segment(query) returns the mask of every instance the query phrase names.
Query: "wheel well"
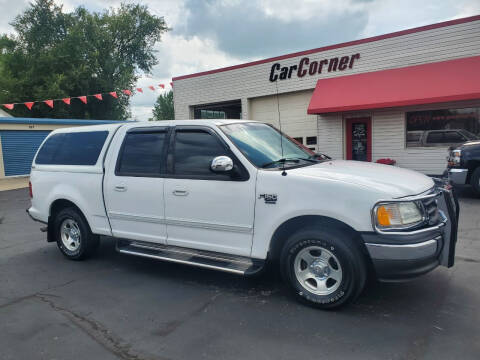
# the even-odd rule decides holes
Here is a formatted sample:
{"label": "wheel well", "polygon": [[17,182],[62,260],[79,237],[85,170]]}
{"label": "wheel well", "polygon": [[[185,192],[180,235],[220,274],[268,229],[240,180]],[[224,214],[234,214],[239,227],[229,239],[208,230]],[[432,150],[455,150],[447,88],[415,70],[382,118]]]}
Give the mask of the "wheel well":
{"label": "wheel well", "polygon": [[77,210],[86,221],[88,225],[88,222],[85,216],[78,206],[72,202],[68,200],[64,199],[57,199],[52,203],[50,207],[50,211],[48,219],[48,227],[47,242],[55,242],[53,228],[54,220],[57,214],[62,210],[66,208],[73,208]]}
{"label": "wheel well", "polygon": [[287,239],[299,229],[311,227],[335,228],[349,233],[352,239],[356,243],[363,254],[368,255],[367,250],[359,233],[348,225],[336,219],[323,216],[309,215],[307,216],[301,216],[290,219],[286,221],[277,228],[273,235],[270,243],[269,256],[271,259],[275,260],[279,258],[283,247]]}

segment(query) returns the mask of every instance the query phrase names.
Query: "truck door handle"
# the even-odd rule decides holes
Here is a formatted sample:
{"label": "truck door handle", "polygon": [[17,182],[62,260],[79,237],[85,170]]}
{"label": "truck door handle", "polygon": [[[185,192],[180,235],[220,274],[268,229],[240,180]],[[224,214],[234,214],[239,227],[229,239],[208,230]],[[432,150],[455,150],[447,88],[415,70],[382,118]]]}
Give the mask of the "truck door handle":
{"label": "truck door handle", "polygon": [[122,185],[119,185],[115,186],[115,191],[121,192],[125,192],[127,189],[127,187]]}
{"label": "truck door handle", "polygon": [[188,191],[186,190],[174,190],[173,193],[175,196],[186,196],[188,195]]}

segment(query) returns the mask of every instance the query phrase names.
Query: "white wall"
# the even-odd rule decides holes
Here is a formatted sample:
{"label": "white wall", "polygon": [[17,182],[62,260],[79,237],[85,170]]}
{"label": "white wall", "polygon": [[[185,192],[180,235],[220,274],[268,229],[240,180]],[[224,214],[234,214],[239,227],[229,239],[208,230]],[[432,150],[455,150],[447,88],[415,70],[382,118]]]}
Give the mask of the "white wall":
{"label": "white wall", "polygon": [[[291,79],[277,81],[279,93],[292,92],[314,88],[318,79],[394,68],[471,56],[480,55],[480,20],[423,31],[367,43],[344,47],[246,67],[189,78],[174,81],[175,115],[177,119],[187,118],[191,116],[188,106],[222,101],[242,99],[242,105],[247,98],[253,98],[275,94],[276,90],[275,84],[269,81],[271,65],[278,61],[282,66],[297,65],[303,57],[308,56],[312,61],[344,56],[360,53],[362,57],[355,61],[353,68],[342,71],[330,72],[299,78],[294,74]],[[242,109],[244,115],[248,115],[248,109]]]}
{"label": "white wall", "polygon": [[[280,107],[283,130],[292,137],[314,135],[316,129],[318,134],[317,151],[323,152],[335,158],[344,158],[345,149],[344,136],[344,121],[346,117],[370,115],[372,119],[372,160],[388,157],[397,160],[399,166],[415,169],[428,174],[441,174],[445,167],[446,148],[405,148],[405,128],[404,109],[378,110],[356,114],[329,114],[316,117],[307,115],[308,102],[318,79],[394,68],[480,55],[480,20],[418,32],[377,41],[324,51],[266,63],[174,81],[175,119],[192,118],[191,106],[194,105],[240,99],[242,103],[242,114],[244,119],[252,119],[269,122],[278,127],[278,115],[276,107],[276,84],[280,95]],[[360,53],[361,57],[354,64],[353,68],[343,71],[329,72],[298,78],[295,74],[291,78],[273,83],[268,80],[272,64],[278,62],[283,66],[297,65],[302,58],[306,56],[312,61],[350,55]],[[428,105],[414,109],[436,109],[441,107]],[[459,104],[444,104],[444,106],[463,107]]]}
{"label": "white wall", "polygon": [[[292,93],[282,94],[278,95],[278,103],[277,102],[277,96],[270,96],[248,99],[249,109],[249,119],[267,122],[279,128],[278,115],[278,105],[282,122],[282,131],[293,137],[303,137],[305,145],[306,137],[317,136],[317,117],[314,115],[308,115],[305,110],[308,106],[313,90],[307,90]],[[318,148],[313,145],[307,145],[310,147]]]}
{"label": "white wall", "polygon": [[335,159],[344,159],[344,139],[343,135],[344,131],[344,126],[342,114],[330,114],[328,115],[318,116],[318,151],[327,155]]}
{"label": "white wall", "polygon": [[406,124],[405,113],[412,111],[433,110],[437,109],[460,108],[480,107],[480,100],[467,101],[424,105],[391,109],[383,109],[352,113],[337,113],[318,116],[318,123],[319,151],[338,159],[345,159],[345,145],[344,141],[345,123],[344,118],[371,117],[372,121],[372,162],[382,158],[391,158],[397,160],[397,166],[408,168],[432,175],[441,175],[446,167],[446,157],[448,153],[448,147],[406,147]]}

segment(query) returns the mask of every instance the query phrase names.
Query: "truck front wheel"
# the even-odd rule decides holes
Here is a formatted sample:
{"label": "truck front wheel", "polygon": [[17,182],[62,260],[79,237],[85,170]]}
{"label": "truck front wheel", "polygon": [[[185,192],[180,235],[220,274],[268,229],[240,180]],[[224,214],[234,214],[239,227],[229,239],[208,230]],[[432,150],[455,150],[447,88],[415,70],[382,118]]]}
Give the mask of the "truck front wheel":
{"label": "truck front wheel", "polygon": [[474,191],[477,194],[475,195],[480,195],[480,167],[477,167],[474,171],[472,175],[471,174],[470,182]]}
{"label": "truck front wheel", "polygon": [[87,258],[92,255],[99,245],[99,237],[91,233],[89,226],[84,217],[79,211],[74,208],[64,208],[56,216],[54,220],[54,228],[57,245],[61,252],[68,258],[72,260],[82,260]]}
{"label": "truck front wheel", "polygon": [[297,298],[311,305],[324,309],[332,309],[346,304],[354,300],[362,291],[366,282],[367,272],[364,256],[347,233],[336,229],[325,230],[312,228],[302,230],[294,234],[289,238],[282,251],[280,262],[283,277],[287,281]]}

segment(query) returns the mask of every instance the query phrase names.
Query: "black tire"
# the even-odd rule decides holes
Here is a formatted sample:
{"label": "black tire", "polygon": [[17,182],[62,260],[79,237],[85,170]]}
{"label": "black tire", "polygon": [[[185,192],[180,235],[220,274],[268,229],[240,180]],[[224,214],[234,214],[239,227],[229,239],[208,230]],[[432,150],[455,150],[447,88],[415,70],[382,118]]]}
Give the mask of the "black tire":
{"label": "black tire", "polygon": [[[72,207],[73,208],[67,208],[60,210],[58,214],[55,217],[53,226],[55,239],[60,250],[66,257],[72,260],[82,260],[86,259],[92,255],[98,247],[99,243],[99,236],[92,234],[92,233],[86,220],[83,215],[77,209]],[[77,233],[79,233],[79,237],[69,245],[69,241],[62,240],[62,228],[66,224],[73,224],[68,228],[74,228]],[[75,242],[75,246],[71,245]]]}
{"label": "black tire", "polygon": [[[357,239],[352,238],[348,232],[336,229],[307,228],[299,231],[291,236],[287,241],[281,253],[280,264],[283,277],[289,285],[298,300],[321,309],[330,309],[337,308],[352,302],[360,295],[365,285],[367,277],[367,269],[365,257],[356,243]],[[313,254],[314,258],[323,256],[324,250],[328,259],[328,270],[319,266],[313,271],[322,270],[321,276],[302,281],[302,284],[298,279],[294,267],[301,268],[307,264],[302,258],[302,254]],[[314,293],[322,291],[316,279],[328,278],[324,283],[327,287],[324,294]],[[338,282],[331,278],[326,273],[332,274],[337,271],[340,269],[341,278]],[[319,255],[312,251],[317,248],[322,248]],[[313,269],[309,267],[303,271]],[[321,266],[327,264],[320,262]],[[296,263],[296,259],[302,259]],[[316,283],[317,289],[313,289]]]}
{"label": "black tire", "polygon": [[472,174],[470,179],[470,183],[474,191],[477,196],[480,196],[480,167],[477,167]]}

